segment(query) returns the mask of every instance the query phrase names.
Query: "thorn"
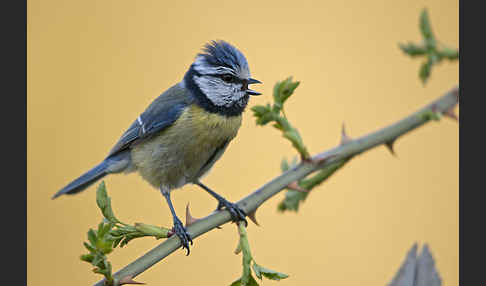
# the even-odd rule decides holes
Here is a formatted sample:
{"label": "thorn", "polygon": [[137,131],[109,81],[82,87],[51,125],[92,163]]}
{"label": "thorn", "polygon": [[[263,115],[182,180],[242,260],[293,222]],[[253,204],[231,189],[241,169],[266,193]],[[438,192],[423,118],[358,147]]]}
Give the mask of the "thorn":
{"label": "thorn", "polygon": [[310,191],[303,188],[298,185],[297,181],[294,181],[289,184],[288,184],[286,188],[288,188],[288,189],[297,191],[301,192],[305,192],[306,193]]}
{"label": "thorn", "polygon": [[257,220],[256,219],[256,210],[252,212],[247,215],[254,224],[255,222],[255,225],[260,226]]}
{"label": "thorn", "polygon": [[[189,202],[186,206],[186,227],[196,222],[197,221],[201,220],[201,218],[194,218],[191,214],[189,210]],[[171,229],[168,234],[168,238],[174,234]],[[218,229],[222,229],[222,227],[218,226],[215,227]]]}
{"label": "thorn", "polygon": [[134,284],[145,285],[146,283],[139,282],[132,280],[133,276],[129,276],[131,275],[127,276],[123,278],[119,281],[119,285],[130,284]]}
{"label": "thorn", "polygon": [[458,117],[455,113],[454,110],[454,106],[452,106],[452,107],[444,112],[443,111],[443,115],[452,119],[456,121],[458,121]]}
{"label": "thorn", "polygon": [[396,138],[393,139],[385,143],[385,145],[391,153],[392,155],[396,157],[397,156],[395,152],[393,147],[396,140]]}
{"label": "thorn", "polygon": [[349,136],[348,137],[346,133],[345,126],[344,122],[343,121],[341,135],[341,140],[340,145],[343,145],[348,143],[352,141],[352,140]]}
{"label": "thorn", "polygon": [[199,220],[201,219],[198,218],[194,218],[191,214],[189,210],[189,203],[187,203],[186,208],[186,227],[190,225]]}

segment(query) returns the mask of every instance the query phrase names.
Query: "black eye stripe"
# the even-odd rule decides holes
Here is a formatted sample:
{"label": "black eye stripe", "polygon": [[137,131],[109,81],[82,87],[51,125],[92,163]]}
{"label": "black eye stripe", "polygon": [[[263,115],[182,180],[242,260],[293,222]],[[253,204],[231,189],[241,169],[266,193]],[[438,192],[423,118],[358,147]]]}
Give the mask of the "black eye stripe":
{"label": "black eye stripe", "polygon": [[228,75],[232,77],[232,83],[243,83],[245,80],[239,78],[233,75],[234,74],[204,74],[204,76],[209,76],[219,78],[223,80],[224,80],[223,77],[228,76]]}
{"label": "black eye stripe", "polygon": [[221,74],[221,79],[226,82],[232,82],[234,81],[234,77],[231,75],[227,74],[223,74],[222,76]]}

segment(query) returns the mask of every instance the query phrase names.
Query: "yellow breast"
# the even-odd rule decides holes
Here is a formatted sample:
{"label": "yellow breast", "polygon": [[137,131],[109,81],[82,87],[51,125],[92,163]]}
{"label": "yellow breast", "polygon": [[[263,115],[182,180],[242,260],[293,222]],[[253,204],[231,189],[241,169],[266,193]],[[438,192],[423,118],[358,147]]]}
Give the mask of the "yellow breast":
{"label": "yellow breast", "polygon": [[178,121],[181,121],[181,125],[184,126],[192,125],[197,136],[206,137],[215,137],[215,141],[222,140],[230,140],[235,137],[241,125],[242,119],[241,115],[237,116],[228,117],[214,113],[209,113],[202,108],[196,105],[193,105],[183,113]]}
{"label": "yellow breast", "polygon": [[153,138],[134,146],[132,150],[132,161],[142,176],[155,187],[166,186],[170,188],[177,188],[197,178],[202,168],[218,148],[235,137],[241,125],[242,117],[238,116],[228,117],[208,112],[195,104],[186,109],[172,125]]}

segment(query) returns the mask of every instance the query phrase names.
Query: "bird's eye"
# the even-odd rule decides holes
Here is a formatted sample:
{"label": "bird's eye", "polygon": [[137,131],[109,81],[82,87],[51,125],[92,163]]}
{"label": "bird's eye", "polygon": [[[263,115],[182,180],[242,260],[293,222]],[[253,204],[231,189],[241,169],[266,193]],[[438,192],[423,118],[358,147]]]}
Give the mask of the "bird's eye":
{"label": "bird's eye", "polygon": [[233,80],[233,76],[229,74],[225,74],[221,76],[222,80],[228,83],[231,83]]}

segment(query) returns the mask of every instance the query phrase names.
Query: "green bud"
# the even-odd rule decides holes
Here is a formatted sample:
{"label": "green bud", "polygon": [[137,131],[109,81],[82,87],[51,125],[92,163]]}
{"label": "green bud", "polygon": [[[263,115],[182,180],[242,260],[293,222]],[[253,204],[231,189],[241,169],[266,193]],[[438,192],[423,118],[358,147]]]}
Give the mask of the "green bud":
{"label": "green bud", "polygon": [[142,223],[135,223],[135,228],[140,232],[146,235],[150,236],[154,236],[157,238],[167,238],[169,230],[169,229],[146,224]]}

